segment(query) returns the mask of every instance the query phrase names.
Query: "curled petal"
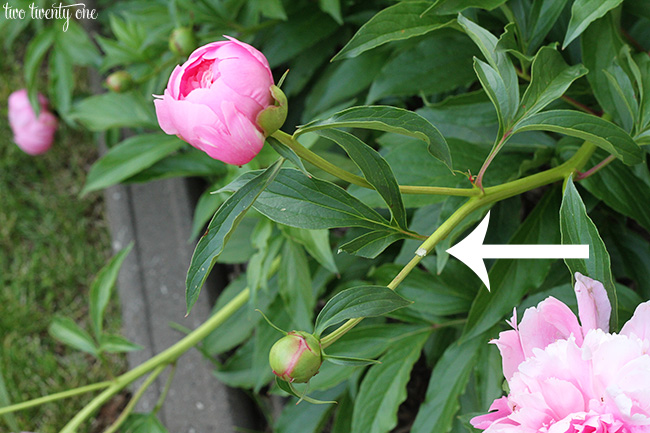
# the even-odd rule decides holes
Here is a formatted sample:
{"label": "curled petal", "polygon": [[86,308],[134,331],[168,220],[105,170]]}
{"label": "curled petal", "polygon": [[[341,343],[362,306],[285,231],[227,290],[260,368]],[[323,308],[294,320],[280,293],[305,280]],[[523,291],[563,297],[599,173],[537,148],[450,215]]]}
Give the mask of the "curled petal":
{"label": "curled petal", "polygon": [[611,306],[604,286],[599,282],[576,272],[575,276],[576,282],[575,287],[575,291],[578,304],[579,315],[584,335],[590,330],[598,328],[607,332],[609,329],[609,322],[611,311]]}

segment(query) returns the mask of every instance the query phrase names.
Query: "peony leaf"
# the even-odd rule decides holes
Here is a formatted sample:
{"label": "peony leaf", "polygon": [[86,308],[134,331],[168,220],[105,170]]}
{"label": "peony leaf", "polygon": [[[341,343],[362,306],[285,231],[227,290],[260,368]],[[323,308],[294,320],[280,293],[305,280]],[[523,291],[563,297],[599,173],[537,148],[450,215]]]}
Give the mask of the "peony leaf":
{"label": "peony leaf", "polygon": [[427,120],[415,112],[391,106],[360,106],[349,108],[332,115],[328,118],[314,121],[299,127],[294,136],[298,136],[306,132],[332,128],[354,127],[395,133],[419,139],[427,143],[429,152],[444,163],[450,168],[452,164],[448,144],[438,129]]}
{"label": "peony leaf", "polygon": [[217,211],[210,223],[206,232],[199,241],[193,254],[187,275],[186,284],[186,296],[187,314],[191,311],[192,307],[198,298],[201,289],[217,259],[222,252],[229,238],[245,214],[262,192],[276,177],[284,159],[280,159],[260,174],[249,181],[223,203]]}
{"label": "peony leaf", "polygon": [[431,2],[423,1],[415,1],[411,2],[400,2],[381,11],[364,24],[353,37],[331,61],[355,57],[366,51],[392,41],[402,40],[423,35],[440,28],[453,24],[456,20],[448,16],[440,16],[433,13],[424,13],[433,6]]}
{"label": "peony leaf", "polygon": [[326,328],[348,319],[379,316],[410,305],[412,302],[405,299],[388,288],[383,286],[360,286],[341,291],[328,301],[319,314],[316,320],[314,333],[318,338]]}
{"label": "peony leaf", "polygon": [[577,272],[601,282],[605,288],[612,306],[611,328],[617,331],[617,316],[618,306],[616,290],[611,271],[610,257],[596,227],[588,215],[584,204],[571,178],[569,178],[566,184],[560,212],[560,225],[563,244],[588,244],[590,248],[590,255],[588,259],[565,259],[566,264],[573,276]]}

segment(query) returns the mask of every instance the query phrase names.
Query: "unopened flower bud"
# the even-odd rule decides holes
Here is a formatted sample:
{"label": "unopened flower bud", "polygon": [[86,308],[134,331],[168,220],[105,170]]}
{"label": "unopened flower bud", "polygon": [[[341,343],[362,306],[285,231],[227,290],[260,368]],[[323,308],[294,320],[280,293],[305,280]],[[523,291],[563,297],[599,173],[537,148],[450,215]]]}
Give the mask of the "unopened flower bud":
{"label": "unopened flower bud", "polygon": [[185,57],[186,56],[193,52],[196,47],[197,43],[194,33],[190,28],[184,27],[174,29],[170,36],[169,43],[169,48],[174,54]]}
{"label": "unopened flower bud", "polygon": [[120,93],[130,89],[133,83],[133,80],[130,74],[126,71],[121,70],[113,73],[108,76],[105,82],[106,86],[113,92]]}
{"label": "unopened flower bud", "polygon": [[292,331],[275,343],[271,349],[269,357],[270,365],[274,373],[281,379],[288,382],[303,383],[308,382],[318,371],[323,361],[322,353],[319,340],[309,333],[300,331]]}

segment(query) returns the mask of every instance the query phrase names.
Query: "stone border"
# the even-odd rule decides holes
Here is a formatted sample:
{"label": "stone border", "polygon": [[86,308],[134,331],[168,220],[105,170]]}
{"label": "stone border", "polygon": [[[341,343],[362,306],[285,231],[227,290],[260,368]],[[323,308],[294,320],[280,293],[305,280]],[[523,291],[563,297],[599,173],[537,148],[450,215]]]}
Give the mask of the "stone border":
{"label": "stone border", "polygon": [[[125,336],[146,349],[128,354],[129,367],[136,366],[178,341],[183,336],[169,326],[171,321],[193,330],[209,316],[211,303],[208,289],[204,289],[190,316],[186,318],[184,292],[186,273],[194,247],[189,241],[194,204],[191,183],[188,179],[175,178],[141,184],[113,186],[105,191],[106,211],[112,235],[112,247],[116,252],[135,240],[135,246],[125,261],[118,280],[119,291]],[[229,388],[219,382],[212,374],[209,362],[196,350],[191,350],[179,360],[171,389],[159,414],[160,419],[171,433],[235,432],[236,426],[251,429],[259,427],[257,412],[241,391]],[[136,410],[149,412],[154,406],[164,385],[165,374],[152,385],[139,402]],[[141,383],[142,379],[133,386],[133,391]]]}

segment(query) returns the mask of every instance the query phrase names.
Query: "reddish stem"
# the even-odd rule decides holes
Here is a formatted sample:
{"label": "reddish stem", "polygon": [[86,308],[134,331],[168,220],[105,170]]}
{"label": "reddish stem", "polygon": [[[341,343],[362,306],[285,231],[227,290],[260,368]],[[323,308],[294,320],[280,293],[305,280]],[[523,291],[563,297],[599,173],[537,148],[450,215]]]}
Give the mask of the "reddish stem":
{"label": "reddish stem", "polygon": [[599,163],[590,169],[584,172],[578,172],[578,174],[575,178],[576,182],[582,180],[594,174],[603,168],[616,159],[615,155],[610,155]]}
{"label": "reddish stem", "polygon": [[510,130],[506,131],[501,139],[497,145],[490,153],[484,162],[475,180],[475,185],[482,191],[484,191],[482,181],[485,173],[487,169],[505,142],[507,138],[512,132],[511,128]]}

